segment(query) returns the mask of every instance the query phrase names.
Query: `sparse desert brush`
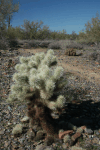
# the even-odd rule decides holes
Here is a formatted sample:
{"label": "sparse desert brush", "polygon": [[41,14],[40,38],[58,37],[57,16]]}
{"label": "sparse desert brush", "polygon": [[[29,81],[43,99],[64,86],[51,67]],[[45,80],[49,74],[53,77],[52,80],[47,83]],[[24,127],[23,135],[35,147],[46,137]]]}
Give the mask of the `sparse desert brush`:
{"label": "sparse desert brush", "polygon": [[61,43],[60,45],[59,41],[55,41],[51,43],[48,45],[49,50],[50,49],[61,49]]}
{"label": "sparse desert brush", "polygon": [[100,59],[100,53],[96,52],[94,52],[89,55],[89,59],[94,61],[98,60],[99,57]]}

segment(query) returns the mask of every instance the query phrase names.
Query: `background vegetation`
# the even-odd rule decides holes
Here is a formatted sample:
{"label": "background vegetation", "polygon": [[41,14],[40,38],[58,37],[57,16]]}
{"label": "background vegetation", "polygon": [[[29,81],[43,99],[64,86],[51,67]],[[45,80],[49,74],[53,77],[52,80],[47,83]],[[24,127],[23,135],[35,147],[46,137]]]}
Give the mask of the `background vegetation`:
{"label": "background vegetation", "polygon": [[91,24],[89,21],[86,25],[85,23],[86,30],[85,31],[83,30],[79,32],[79,35],[76,34],[75,31],[72,31],[72,34],[67,34],[65,30],[63,29],[64,30],[57,32],[59,31],[53,31],[55,32],[50,31],[48,26],[46,25],[43,26],[43,22],[42,21],[38,22],[33,21],[31,22],[27,20],[24,20],[24,24],[22,25],[20,25],[24,28],[23,30],[20,26],[16,27],[15,28],[10,25],[11,20],[14,12],[18,12],[19,6],[19,4],[12,4],[12,0],[0,0],[0,39],[1,43],[0,44],[3,44],[3,41],[8,47],[10,42],[13,40],[50,40],[73,40],[77,42],[78,43],[84,44],[84,43],[88,44],[89,43],[94,43],[97,45],[99,44],[100,40],[100,25],[99,14],[97,13],[95,18],[92,18],[91,20]]}

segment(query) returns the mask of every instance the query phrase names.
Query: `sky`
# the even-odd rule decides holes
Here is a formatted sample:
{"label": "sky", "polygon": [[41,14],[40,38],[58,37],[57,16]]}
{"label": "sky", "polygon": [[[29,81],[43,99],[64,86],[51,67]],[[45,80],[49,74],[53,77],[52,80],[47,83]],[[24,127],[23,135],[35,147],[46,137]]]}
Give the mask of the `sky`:
{"label": "sky", "polygon": [[11,22],[12,27],[20,26],[22,28],[21,24],[22,25],[24,25],[24,20],[26,20],[30,21],[30,24],[32,21],[37,22],[43,21],[43,26],[46,25],[48,26],[51,31],[62,31],[63,29],[66,30],[67,34],[72,34],[72,31],[75,31],[75,33],[79,34],[79,30],[80,32],[83,28],[84,30],[86,29],[85,24],[87,24],[88,21],[91,22],[91,19],[96,17],[96,13],[98,12],[100,16],[100,1],[98,0],[13,0],[13,3],[18,3],[19,1],[19,8],[18,12],[13,13],[13,16]]}

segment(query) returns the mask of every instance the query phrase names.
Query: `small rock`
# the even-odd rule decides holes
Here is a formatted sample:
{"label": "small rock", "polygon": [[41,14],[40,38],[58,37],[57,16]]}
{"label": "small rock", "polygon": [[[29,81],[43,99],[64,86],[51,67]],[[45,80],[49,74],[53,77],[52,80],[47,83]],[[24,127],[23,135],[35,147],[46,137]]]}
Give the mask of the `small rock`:
{"label": "small rock", "polygon": [[3,131],[0,131],[0,135],[3,135],[5,132],[5,130],[1,130]]}
{"label": "small rock", "polygon": [[8,106],[9,111],[11,111],[12,110],[10,106]]}
{"label": "small rock", "polygon": [[83,129],[80,127],[78,128],[77,128],[76,132],[83,133]]}
{"label": "small rock", "polygon": [[10,141],[5,141],[5,145],[3,146],[7,147],[8,147],[8,146],[10,143]]}
{"label": "small rock", "polygon": [[30,122],[29,121],[29,117],[27,116],[25,116],[22,120],[21,118],[21,122],[26,123]]}
{"label": "small rock", "polygon": [[96,135],[100,135],[99,131],[98,130],[94,130],[94,132]]}
{"label": "small rock", "polygon": [[4,120],[2,119],[4,118],[0,117],[0,122]]}
{"label": "small rock", "polygon": [[68,144],[66,145],[68,146],[72,146],[73,144],[73,142],[70,135],[65,135],[63,139],[64,143]]}
{"label": "small rock", "polygon": [[27,133],[27,134],[29,137],[29,138],[33,140],[35,137],[35,133],[34,130],[33,132],[31,128]]}
{"label": "small rock", "polygon": [[26,138],[25,136],[21,138],[20,137],[19,141],[22,145],[23,144]]}
{"label": "small rock", "polygon": [[93,138],[93,135],[89,135],[89,138]]}
{"label": "small rock", "polygon": [[81,147],[74,146],[70,149],[73,150],[87,150],[82,148]]}
{"label": "small rock", "polygon": [[100,141],[98,137],[94,137],[92,140],[93,143],[99,144],[99,140]]}
{"label": "small rock", "polygon": [[84,132],[85,130],[85,134],[86,133],[90,135],[91,134],[93,134],[93,131],[90,129],[85,128]]}
{"label": "small rock", "polygon": [[12,123],[8,122],[8,126],[12,125]]}
{"label": "small rock", "polygon": [[37,145],[35,149],[36,150],[44,150],[45,148],[45,146],[43,145]]}
{"label": "small rock", "polygon": [[62,146],[64,149],[67,149],[67,144],[63,143]]}
{"label": "small rock", "polygon": [[50,135],[46,138],[46,139],[44,143],[45,146],[50,146],[53,142],[54,144],[54,137]]}
{"label": "small rock", "polygon": [[49,146],[48,146],[43,150],[54,150],[54,148],[53,148]]}
{"label": "small rock", "polygon": [[42,140],[45,138],[45,134],[43,130],[39,130],[36,134],[35,141]]}
{"label": "small rock", "polygon": [[22,133],[23,129],[23,125],[21,124],[17,124],[13,129],[12,134],[14,134],[14,136],[18,136],[17,135]]}
{"label": "small rock", "polygon": [[68,134],[72,134],[73,132],[73,130],[67,130],[69,131],[60,132],[59,135],[59,139],[63,139],[64,136]]}
{"label": "small rock", "polygon": [[81,138],[81,133],[77,132],[70,138],[74,141],[76,141],[80,136]]}

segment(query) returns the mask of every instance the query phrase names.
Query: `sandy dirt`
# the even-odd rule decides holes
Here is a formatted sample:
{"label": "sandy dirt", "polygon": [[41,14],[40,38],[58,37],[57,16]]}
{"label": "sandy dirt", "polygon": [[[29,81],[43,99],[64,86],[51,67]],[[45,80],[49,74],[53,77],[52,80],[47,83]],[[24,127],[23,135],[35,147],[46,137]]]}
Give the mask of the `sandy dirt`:
{"label": "sandy dirt", "polygon": [[[81,59],[80,60],[78,55],[78,57],[72,56],[67,56],[63,54],[59,53],[58,54],[57,56],[58,60],[58,66],[62,66],[63,67],[65,71],[70,72],[74,74],[74,76],[79,76],[86,79],[88,81],[90,81],[98,85],[100,85],[100,65],[97,63],[99,62],[95,62],[96,66],[94,67],[93,65],[92,68],[90,67],[91,63],[88,59],[87,61],[82,60],[82,58],[80,55]],[[30,48],[32,49],[27,49],[21,50],[23,49],[18,49],[19,52],[24,53],[30,53],[28,52],[35,54],[41,52],[45,52],[46,54],[47,50],[47,47],[46,49],[42,48],[35,48],[37,49]],[[56,51],[55,49],[54,52]],[[71,58],[72,60],[69,59]],[[67,64],[66,62],[67,59]],[[98,68],[98,64],[99,66]]]}

